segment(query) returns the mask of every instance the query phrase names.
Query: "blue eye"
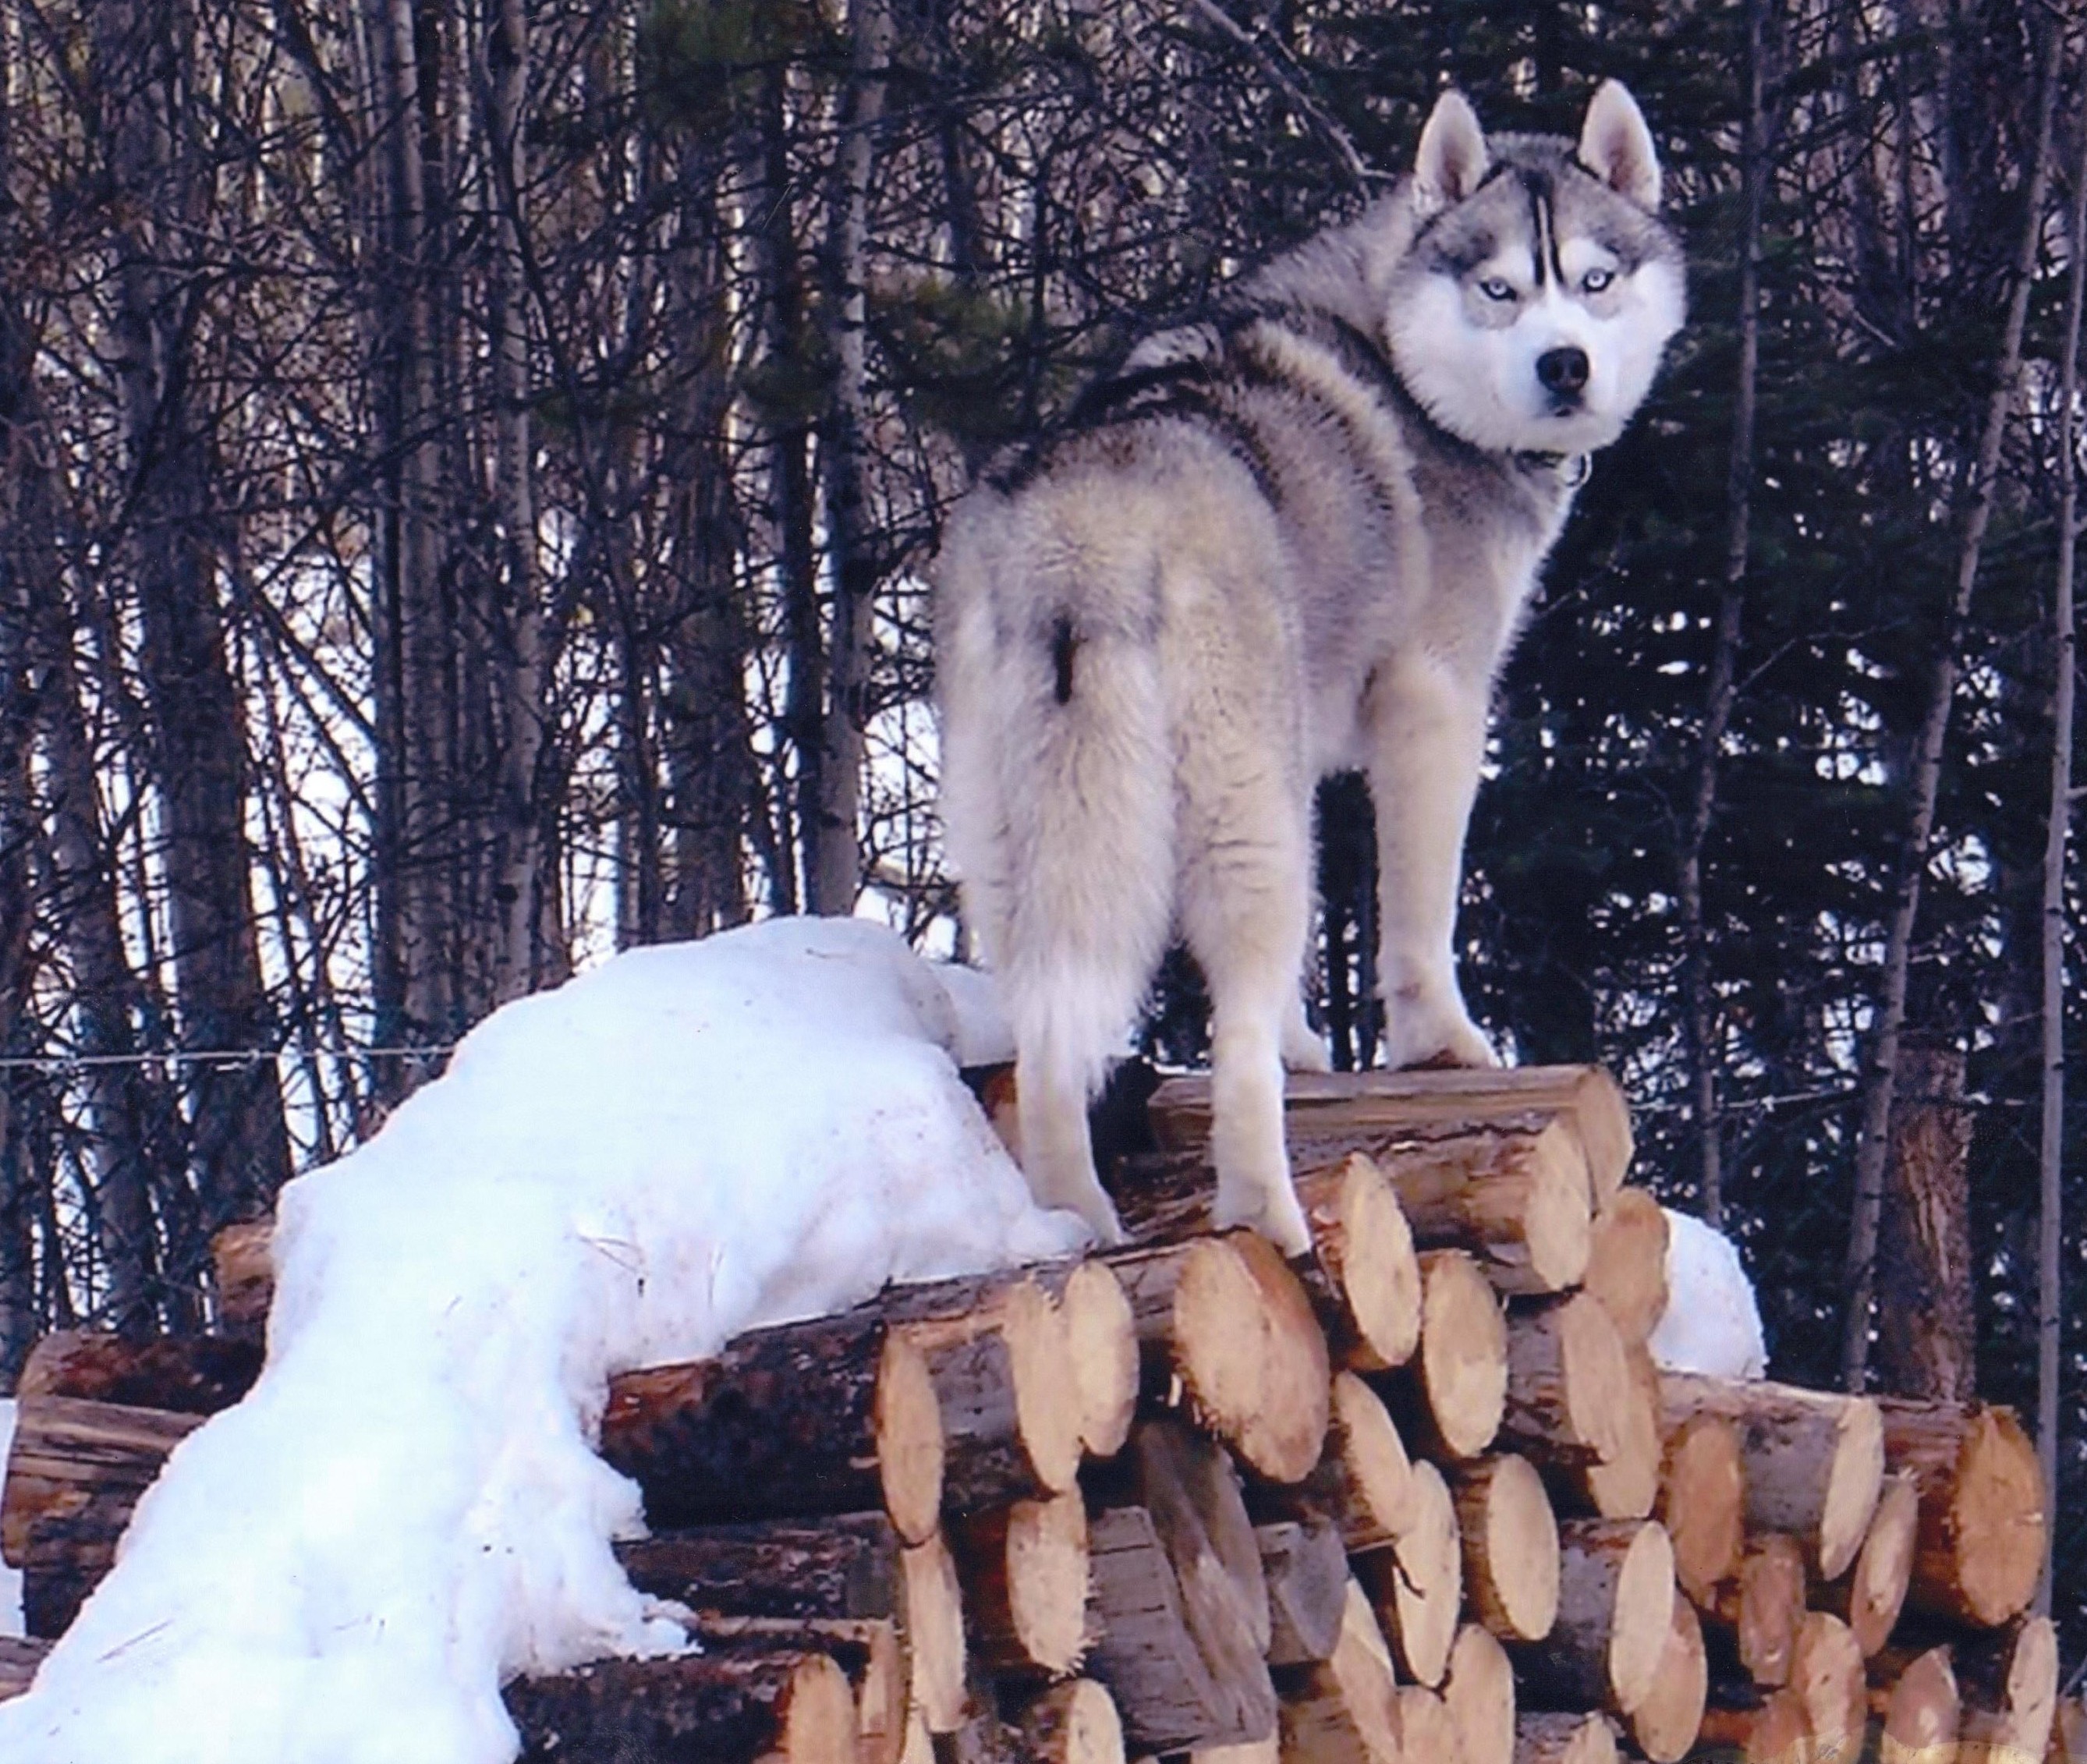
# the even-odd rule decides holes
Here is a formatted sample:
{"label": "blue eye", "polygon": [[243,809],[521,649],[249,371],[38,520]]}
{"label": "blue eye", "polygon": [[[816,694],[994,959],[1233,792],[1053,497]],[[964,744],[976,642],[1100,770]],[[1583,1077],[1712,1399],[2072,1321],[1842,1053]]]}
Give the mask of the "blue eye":
{"label": "blue eye", "polygon": [[1597,293],[1609,287],[1615,279],[1613,271],[1603,268],[1595,268],[1589,271],[1582,279],[1583,290],[1590,293]]}
{"label": "blue eye", "polygon": [[1503,279],[1496,277],[1484,280],[1479,284],[1479,289],[1488,299],[1496,301],[1504,301],[1514,298],[1514,291],[1509,284]]}

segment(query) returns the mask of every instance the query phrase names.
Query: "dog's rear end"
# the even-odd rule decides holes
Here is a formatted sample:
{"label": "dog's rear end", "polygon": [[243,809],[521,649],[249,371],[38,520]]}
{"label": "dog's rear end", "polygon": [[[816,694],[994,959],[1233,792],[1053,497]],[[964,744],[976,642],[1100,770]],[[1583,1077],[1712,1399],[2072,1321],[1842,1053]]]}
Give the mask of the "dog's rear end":
{"label": "dog's rear end", "polygon": [[1015,1029],[1019,1121],[1026,1173],[1039,1202],[1079,1211],[1106,1243],[1121,1241],[1114,1211],[1095,1175],[1085,1110],[1133,1020],[1168,934],[1173,898],[1173,775],[1149,585],[1135,580],[1131,548],[1063,506],[1035,506],[981,488],[958,509],[937,566],[945,825],[972,929],[998,972]]}

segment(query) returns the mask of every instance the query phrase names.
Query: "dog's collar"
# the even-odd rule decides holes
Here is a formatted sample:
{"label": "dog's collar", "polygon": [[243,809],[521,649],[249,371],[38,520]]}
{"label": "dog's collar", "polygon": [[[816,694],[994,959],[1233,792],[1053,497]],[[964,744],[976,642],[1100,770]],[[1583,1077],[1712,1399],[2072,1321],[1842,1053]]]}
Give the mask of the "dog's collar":
{"label": "dog's collar", "polygon": [[1520,451],[1513,455],[1517,464],[1527,470],[1555,472],[1566,489],[1577,489],[1586,482],[1591,472],[1591,455],[1586,453],[1566,453],[1537,451]]}

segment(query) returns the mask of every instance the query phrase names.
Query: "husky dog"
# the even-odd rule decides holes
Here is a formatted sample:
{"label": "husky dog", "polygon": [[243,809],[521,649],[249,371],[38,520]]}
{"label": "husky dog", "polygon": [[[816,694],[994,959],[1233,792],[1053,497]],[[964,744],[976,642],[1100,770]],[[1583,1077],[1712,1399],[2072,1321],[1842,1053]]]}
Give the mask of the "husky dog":
{"label": "husky dog", "polygon": [[1292,1254],[1308,1242],[1287,1170],[1283,1113],[1283,1064],[1325,1066],[1300,999],[1312,902],[1311,822],[1315,781],[1334,770],[1366,767],[1377,811],[1381,946],[1389,1063],[1493,1061],[1459,994],[1452,946],[1464,835],[1479,777],[1492,684],[1592,452],[1614,441],[1643,398],[1684,307],[1681,252],[1656,217],[1662,175],[1650,130],[1630,94],[1612,80],[1594,92],[1579,139],[1485,134],[1463,96],[1445,91],[1424,126],[1413,172],[1363,213],[1247,278],[1206,320],[1150,338],[1034,446],[995,465],[953,513],[936,572],[945,823],[970,919],[1005,991],[1014,1027],[1022,1161],[1039,1202],[1078,1211],[1105,1243],[1121,1232],[1095,1172],[1084,1107],[1123,1041],[1170,938],[1182,936],[1204,970],[1211,997],[1216,1223],[1253,1225]]}

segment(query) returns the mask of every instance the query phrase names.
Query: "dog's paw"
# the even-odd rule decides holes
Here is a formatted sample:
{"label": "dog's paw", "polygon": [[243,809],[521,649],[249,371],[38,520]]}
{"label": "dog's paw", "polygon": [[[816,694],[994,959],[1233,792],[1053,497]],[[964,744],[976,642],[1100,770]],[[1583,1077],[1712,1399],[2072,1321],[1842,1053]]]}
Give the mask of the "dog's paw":
{"label": "dog's paw", "polygon": [[1385,1066],[1393,1070],[1421,1067],[1492,1067],[1500,1063],[1492,1048],[1460,1004],[1453,1000],[1432,1008],[1394,1002],[1389,1009],[1385,1034]]}
{"label": "dog's paw", "polygon": [[1300,1008],[1285,1019],[1281,1034],[1280,1057],[1284,1069],[1291,1072],[1325,1073],[1332,1070],[1331,1057],[1325,1042],[1311,1027]]}
{"label": "dog's paw", "polygon": [[1103,1198],[1098,1206],[1082,1207],[1080,1211],[1093,1237],[1093,1247],[1098,1249],[1108,1249],[1123,1247],[1129,1242],[1129,1238],[1112,1205]]}
{"label": "dog's paw", "polygon": [[1221,1187],[1213,1208],[1213,1226],[1220,1230],[1244,1228],[1254,1230],[1275,1245],[1287,1258],[1308,1254],[1312,1245],[1309,1230],[1290,1183],[1286,1180],[1275,1190],[1256,1190],[1243,1194]]}

